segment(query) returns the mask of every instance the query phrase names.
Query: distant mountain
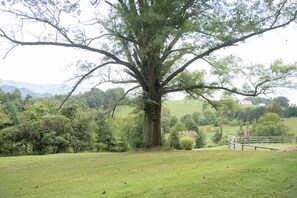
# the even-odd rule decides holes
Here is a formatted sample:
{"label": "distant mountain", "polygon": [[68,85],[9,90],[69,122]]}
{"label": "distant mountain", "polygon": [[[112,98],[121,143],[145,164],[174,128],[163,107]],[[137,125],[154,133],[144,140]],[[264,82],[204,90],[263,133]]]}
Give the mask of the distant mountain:
{"label": "distant mountain", "polygon": [[[64,94],[68,93],[71,89],[71,87],[66,85],[60,84],[43,84],[45,85],[27,83],[8,80],[1,80],[0,78],[0,89],[1,89],[5,92],[11,92],[15,90],[16,88],[20,90],[24,98],[26,95],[30,95],[35,98],[36,97],[43,97],[47,96]],[[84,92],[88,90],[83,88],[78,88],[79,89],[75,91],[77,92],[75,93]]]}
{"label": "distant mountain", "polygon": [[12,92],[16,89],[19,89],[21,93],[23,98],[24,98],[28,95],[32,96],[33,98],[44,97],[52,96],[52,94],[48,93],[39,94],[39,93],[34,92],[29,89],[25,88],[19,88],[12,86],[6,85],[2,85],[4,86],[0,86],[0,89],[5,92],[7,93],[8,92]]}

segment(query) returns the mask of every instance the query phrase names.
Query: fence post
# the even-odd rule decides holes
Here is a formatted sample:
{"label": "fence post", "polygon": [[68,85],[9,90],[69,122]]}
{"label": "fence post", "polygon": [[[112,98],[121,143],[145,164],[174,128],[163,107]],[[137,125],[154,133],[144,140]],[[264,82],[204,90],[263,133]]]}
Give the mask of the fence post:
{"label": "fence post", "polygon": [[257,150],[257,146],[255,146],[255,150]]}
{"label": "fence post", "polygon": [[244,150],[244,144],[242,144],[242,150]]}
{"label": "fence post", "polygon": [[284,136],[282,136],[282,144],[284,144]]}

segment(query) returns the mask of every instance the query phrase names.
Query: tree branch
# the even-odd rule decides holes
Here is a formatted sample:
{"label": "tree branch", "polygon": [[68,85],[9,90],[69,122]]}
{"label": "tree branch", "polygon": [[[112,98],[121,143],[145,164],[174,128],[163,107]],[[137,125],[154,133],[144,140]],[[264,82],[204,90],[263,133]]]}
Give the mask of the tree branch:
{"label": "tree branch", "polygon": [[126,91],[125,93],[118,101],[112,108],[112,109],[109,113],[109,114],[112,113],[111,115],[113,118],[114,113],[116,108],[119,104],[128,94],[129,93],[134,90],[141,87],[139,86],[141,85],[138,85]]}
{"label": "tree branch", "polygon": [[85,78],[86,78],[91,74],[96,71],[96,70],[106,66],[106,65],[113,64],[117,64],[117,62],[107,62],[105,63],[104,63],[94,68],[85,74],[77,81],[72,89],[68,94],[65,99],[64,99],[60,105],[57,110],[60,110],[65,103],[73,93],[76,89],[80,83],[82,83]]}
{"label": "tree branch", "polygon": [[227,42],[223,43],[204,52],[196,56],[190,60],[174,72],[170,75],[161,83],[161,87],[165,87],[168,83],[180,73],[186,69],[189,66],[196,61],[204,57],[209,55],[213,52],[223,48],[231,46],[237,43],[245,40],[254,36],[259,35],[272,30],[287,26],[288,25],[294,21],[296,20],[297,14],[297,10],[294,14],[294,17],[289,20],[285,23],[272,27],[266,28],[260,31],[252,33],[234,40],[232,41]]}
{"label": "tree branch", "polygon": [[197,85],[180,88],[170,88],[164,89],[164,94],[166,94],[176,92],[185,91],[187,92],[199,89],[217,90],[221,90],[228,91],[228,92],[237,94],[245,96],[256,96],[262,93],[266,90],[259,90],[259,86],[256,86],[255,90],[253,92],[249,93],[247,93],[241,92],[234,88],[229,88],[221,86],[214,86],[206,85],[200,84],[202,85]]}

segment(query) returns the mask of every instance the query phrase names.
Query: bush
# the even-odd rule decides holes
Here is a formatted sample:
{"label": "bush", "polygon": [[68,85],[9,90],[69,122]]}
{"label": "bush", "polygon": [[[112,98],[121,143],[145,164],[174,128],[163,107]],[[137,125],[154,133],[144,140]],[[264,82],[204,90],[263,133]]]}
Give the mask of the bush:
{"label": "bush", "polygon": [[213,134],[212,141],[217,144],[221,141],[222,137],[222,134],[218,129],[214,135]]}
{"label": "bush", "polygon": [[169,141],[169,146],[176,149],[180,149],[180,145],[179,141],[178,132],[176,131],[172,131],[170,132]]}
{"label": "bush", "polygon": [[183,136],[185,137],[181,137],[179,141],[179,142],[181,149],[186,150],[192,150],[195,146],[195,139],[191,137],[187,136]]}
{"label": "bush", "polygon": [[226,135],[223,137],[222,138],[220,141],[221,142],[218,142],[219,147],[220,146],[227,145],[228,143],[228,136]]}
{"label": "bush", "polygon": [[260,118],[258,123],[256,126],[256,128],[255,135],[262,136],[276,136],[287,135],[289,130],[287,126],[285,126],[284,121],[275,113],[267,113],[267,114],[261,117]]}
{"label": "bush", "polygon": [[169,146],[176,149],[180,149],[179,140],[179,132],[182,131],[186,130],[186,126],[182,123],[179,122],[171,129],[169,139]]}
{"label": "bush", "polygon": [[200,130],[199,130],[195,133],[197,133],[196,144],[196,148],[204,148],[206,144],[205,140],[206,138],[205,134]]}

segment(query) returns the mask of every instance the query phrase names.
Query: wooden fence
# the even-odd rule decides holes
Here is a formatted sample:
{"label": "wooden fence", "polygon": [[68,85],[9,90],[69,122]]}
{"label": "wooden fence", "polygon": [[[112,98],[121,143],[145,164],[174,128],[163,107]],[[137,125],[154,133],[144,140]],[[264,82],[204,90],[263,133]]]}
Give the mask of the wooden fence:
{"label": "wooden fence", "polygon": [[236,149],[240,150],[238,149],[243,150],[253,150],[262,149],[271,150],[275,151],[280,149],[274,148],[272,148],[260,146],[255,146],[244,144],[240,144],[230,140],[229,142],[228,140],[228,146],[229,150],[236,150]]}
{"label": "wooden fence", "polygon": [[270,143],[289,143],[296,142],[297,145],[297,137],[293,136],[244,136],[240,137],[240,136],[238,137],[233,137],[233,142],[243,144],[253,144]]}

